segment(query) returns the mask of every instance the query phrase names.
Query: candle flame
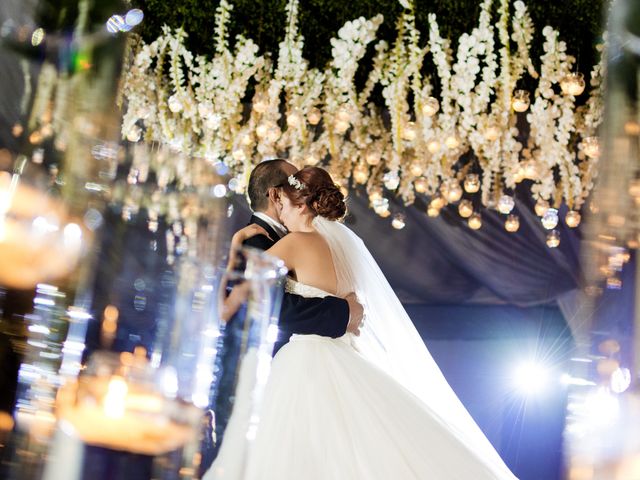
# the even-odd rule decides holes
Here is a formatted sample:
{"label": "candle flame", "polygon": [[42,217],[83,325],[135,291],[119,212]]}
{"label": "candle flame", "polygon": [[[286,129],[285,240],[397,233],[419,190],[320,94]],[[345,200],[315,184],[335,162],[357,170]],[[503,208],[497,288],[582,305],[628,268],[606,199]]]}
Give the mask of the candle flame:
{"label": "candle flame", "polygon": [[128,390],[128,386],[123,377],[113,375],[109,382],[108,389],[103,401],[103,407],[105,415],[112,418],[119,418],[123,416],[125,412],[125,402]]}

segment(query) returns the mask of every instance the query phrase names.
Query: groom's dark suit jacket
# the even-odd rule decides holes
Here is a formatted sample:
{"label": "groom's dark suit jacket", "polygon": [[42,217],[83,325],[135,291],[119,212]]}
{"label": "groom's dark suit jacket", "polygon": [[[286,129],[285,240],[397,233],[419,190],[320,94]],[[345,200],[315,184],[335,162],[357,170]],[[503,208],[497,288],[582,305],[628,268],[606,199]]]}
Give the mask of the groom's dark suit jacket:
{"label": "groom's dark suit jacket", "polygon": [[[274,350],[274,354],[288,341],[292,334],[315,334],[335,338],[345,335],[349,317],[349,308],[346,300],[331,296],[323,298],[307,298],[285,292],[283,297],[279,325],[279,335]],[[277,234],[268,223],[254,215],[250,219],[249,224],[257,224],[266,230],[269,236],[261,235],[254,236],[245,241],[244,245],[253,247],[263,250],[267,250],[273,246],[279,238]]]}

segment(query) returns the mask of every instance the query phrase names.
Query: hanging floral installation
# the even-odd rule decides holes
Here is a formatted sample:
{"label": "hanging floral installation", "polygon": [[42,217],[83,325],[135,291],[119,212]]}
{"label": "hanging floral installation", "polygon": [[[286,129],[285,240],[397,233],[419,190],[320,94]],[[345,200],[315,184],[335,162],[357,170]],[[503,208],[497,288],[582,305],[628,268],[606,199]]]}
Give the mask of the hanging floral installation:
{"label": "hanging floral installation", "polygon": [[[390,216],[389,197],[396,195],[411,205],[418,194],[427,200],[429,216],[437,216],[445,205],[454,203],[471,228],[481,228],[480,208],[494,208],[506,215],[505,228],[512,233],[518,230],[519,220],[512,212],[516,185],[526,180],[545,229],[553,230],[558,222],[558,208],[563,202],[570,208],[565,222],[572,228],[580,223],[580,211],[593,186],[599,152],[596,132],[602,117],[602,57],[591,73],[589,96],[579,107],[575,101],[585,91],[585,79],[575,71],[575,59],[567,53],[558,31],[549,26],[542,28],[543,51],[537,71],[530,55],[530,45],[536,33],[524,2],[503,0],[494,9],[493,0],[483,0],[478,26],[458,39],[455,53],[451,41],[441,36],[435,15],[429,15],[429,36],[424,43],[416,26],[413,4],[402,0],[404,10],[396,25],[397,37],[391,45],[382,40],[372,45],[374,55],[364,87],[356,88],[355,75],[383,20],[382,15],[348,21],[331,41],[332,59],[324,70],[311,68],[303,56],[304,39],[298,28],[298,0],[290,0],[286,8],[286,32],[276,56],[260,53],[254,41],[239,35],[232,46],[227,31],[233,5],[222,0],[216,12],[214,58],[194,57],[185,46],[186,32],[167,29],[153,43],[136,42],[122,88],[125,111],[121,133],[130,142],[144,141],[162,143],[187,156],[204,158],[213,165],[223,165],[234,175],[228,188],[242,194],[251,168],[266,157],[285,157],[298,166],[323,164],[345,189],[364,184],[376,214]],[[190,182],[168,164],[164,168],[180,182]],[[423,74],[425,62],[432,62],[436,73],[433,78]],[[549,232],[548,246],[557,246],[557,232]],[[381,90],[383,103],[372,101],[375,89]],[[394,218],[393,226],[403,228],[404,219]],[[523,90],[523,85],[537,85],[534,91]]]}

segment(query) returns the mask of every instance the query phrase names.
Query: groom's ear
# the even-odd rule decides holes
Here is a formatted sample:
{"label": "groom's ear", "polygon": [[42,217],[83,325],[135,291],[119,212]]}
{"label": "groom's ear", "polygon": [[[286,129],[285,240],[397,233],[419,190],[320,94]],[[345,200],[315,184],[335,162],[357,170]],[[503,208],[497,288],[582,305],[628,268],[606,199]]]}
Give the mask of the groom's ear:
{"label": "groom's ear", "polygon": [[270,187],[267,192],[267,196],[268,196],[270,201],[274,203],[274,204],[278,202],[280,198],[279,189],[274,187]]}

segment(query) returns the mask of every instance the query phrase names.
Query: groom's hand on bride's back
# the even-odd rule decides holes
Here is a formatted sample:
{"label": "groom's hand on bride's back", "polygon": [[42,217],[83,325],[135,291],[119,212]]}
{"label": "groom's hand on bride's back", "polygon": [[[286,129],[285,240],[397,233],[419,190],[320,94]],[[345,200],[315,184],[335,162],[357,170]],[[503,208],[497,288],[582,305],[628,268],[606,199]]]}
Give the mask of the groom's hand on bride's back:
{"label": "groom's hand on bride's back", "polygon": [[349,333],[355,334],[356,336],[360,335],[360,328],[361,328],[364,315],[364,310],[363,306],[359,303],[355,293],[352,292],[344,298],[348,302],[349,308],[349,320],[346,331]]}

